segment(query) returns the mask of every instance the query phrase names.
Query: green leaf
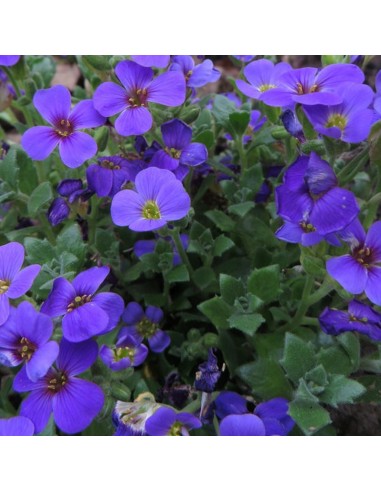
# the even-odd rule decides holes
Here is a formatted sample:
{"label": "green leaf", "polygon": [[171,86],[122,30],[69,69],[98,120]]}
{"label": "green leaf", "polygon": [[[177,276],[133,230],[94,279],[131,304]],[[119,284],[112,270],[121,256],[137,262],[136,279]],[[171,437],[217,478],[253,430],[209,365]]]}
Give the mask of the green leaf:
{"label": "green leaf", "polygon": [[203,144],[208,148],[206,149],[211,149],[215,144],[215,140],[214,133],[210,130],[205,130],[196,135],[194,139],[195,142],[198,142]]}
{"label": "green leaf", "polygon": [[234,242],[229,238],[224,235],[220,235],[215,239],[214,246],[213,251],[214,249],[214,256],[218,257],[223,255],[223,254],[234,246]]}
{"label": "green leaf", "polygon": [[226,97],[219,94],[217,94],[214,101],[212,112],[218,124],[224,126],[228,126],[230,121],[228,116],[236,111],[236,107],[234,103]]}
{"label": "green leaf", "polygon": [[209,218],[220,230],[224,232],[228,232],[233,231],[235,227],[235,223],[233,219],[232,219],[227,215],[223,212],[219,210],[211,210],[206,212],[205,211],[205,216]]}
{"label": "green leaf", "polygon": [[109,56],[101,55],[83,55],[82,58],[83,61],[92,68],[101,71],[105,71],[110,70]]}
{"label": "green leaf", "polygon": [[19,169],[19,177],[18,175],[19,183],[19,187],[20,191],[28,195],[31,195],[38,185],[38,180],[37,176],[36,167],[32,160],[27,156],[25,152],[18,148],[17,151],[17,161]]}
{"label": "green leaf", "polygon": [[246,130],[250,121],[250,114],[247,112],[241,111],[237,112],[238,111],[231,113],[229,116],[229,121],[235,133],[238,137],[242,137]]}
{"label": "green leaf", "polygon": [[85,255],[86,250],[86,246],[83,241],[82,234],[79,225],[76,223],[68,225],[64,228],[62,232],[58,235],[57,239],[56,250],[59,255],[66,251],[71,253],[74,255],[83,263]]}
{"label": "green leaf", "polygon": [[300,338],[290,333],[286,333],[284,353],[283,358],[280,362],[285,370],[288,377],[296,383],[302,377],[315,366],[315,355],[311,345]]}
{"label": "green leaf", "polygon": [[326,386],[328,383],[328,378],[327,373],[323,366],[320,364],[306,373],[305,377],[307,381],[311,381],[318,385],[322,386]]}
{"label": "green leaf", "polygon": [[12,190],[16,190],[18,183],[18,176],[19,170],[17,160],[16,147],[12,146],[9,150],[7,154],[1,163],[0,168],[0,179],[7,183]]}
{"label": "green leaf", "polygon": [[261,298],[263,301],[268,302],[272,301],[278,298],[280,291],[280,272],[279,265],[270,265],[270,266],[259,269],[254,270],[251,274],[248,279],[248,291]]}
{"label": "green leaf", "polygon": [[229,328],[228,318],[233,314],[233,308],[222,299],[217,296],[198,305],[198,309],[211,321],[216,328],[220,328],[225,329]]}
{"label": "green leaf", "polygon": [[220,285],[220,289],[223,300],[227,302],[228,304],[233,305],[236,298],[245,295],[245,290],[242,281],[235,278],[229,275],[221,274],[219,279]]}
{"label": "green leaf", "polygon": [[302,399],[297,399],[289,403],[289,415],[294,419],[296,423],[301,429],[305,435],[312,435],[327,425],[331,422],[330,414],[318,404],[310,400]]}
{"label": "green leaf", "polygon": [[352,372],[358,371],[360,364],[360,342],[357,336],[353,333],[347,332],[337,337],[336,339],[339,343],[344,349],[348,356],[352,364]]}
{"label": "green leaf", "polygon": [[27,237],[24,242],[25,250],[26,248],[28,262],[31,264],[37,263],[38,264],[46,264],[50,262],[55,256],[55,251],[53,247],[47,239],[43,239],[43,240],[31,237]]}
{"label": "green leaf", "polygon": [[342,375],[337,375],[335,374],[330,376],[330,381],[324,392],[320,396],[320,400],[335,407],[339,404],[349,403],[353,403],[355,399],[362,395],[366,390],[364,386],[355,380],[349,379]]}
{"label": "green leaf", "polygon": [[228,211],[231,213],[236,215],[240,217],[244,217],[250,210],[254,208],[255,205],[253,201],[247,201],[242,203],[234,204],[228,207]]}
{"label": "green leaf", "polygon": [[299,385],[295,395],[296,399],[302,399],[314,402],[318,402],[319,400],[311,391],[306,382],[302,377],[299,382]]}
{"label": "green leaf", "polygon": [[42,212],[43,206],[51,200],[53,196],[51,185],[49,182],[43,182],[33,191],[28,202],[28,211],[31,217],[35,217],[38,213]]}
{"label": "green leaf", "polygon": [[366,389],[366,393],[362,395],[361,400],[359,401],[366,403],[377,404],[381,404],[381,378],[377,375],[378,376],[370,375],[366,375],[358,378],[358,382],[363,385]]}
{"label": "green leaf", "polygon": [[344,349],[338,346],[334,346],[326,348],[321,348],[317,355],[317,364],[321,363],[324,367],[328,373],[338,373],[346,375],[349,375],[352,371],[353,366],[350,359],[348,355]]}
{"label": "green leaf", "polygon": [[176,267],[170,271],[167,275],[167,279],[169,283],[185,282],[189,281],[189,273],[185,265],[181,264]]}
{"label": "green leaf", "polygon": [[195,283],[201,290],[205,289],[210,286],[215,285],[217,286],[217,282],[216,275],[214,271],[211,267],[210,267],[205,266],[201,267],[195,271],[192,278]]}
{"label": "green leaf", "polygon": [[257,313],[251,314],[239,313],[233,314],[228,320],[230,328],[235,328],[249,335],[253,335],[259,327],[265,320],[262,315]]}
{"label": "green leaf", "polygon": [[301,264],[305,272],[309,275],[316,277],[324,277],[326,273],[325,262],[320,258],[303,254],[302,254],[300,258]]}

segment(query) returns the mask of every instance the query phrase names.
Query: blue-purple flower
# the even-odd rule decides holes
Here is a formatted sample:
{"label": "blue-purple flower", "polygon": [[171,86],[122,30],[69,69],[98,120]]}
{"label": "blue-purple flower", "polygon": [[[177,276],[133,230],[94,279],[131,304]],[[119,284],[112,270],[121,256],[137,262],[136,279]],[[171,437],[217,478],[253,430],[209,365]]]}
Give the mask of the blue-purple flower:
{"label": "blue-purple flower", "polygon": [[279,80],[281,75],[286,72],[291,70],[291,66],[287,63],[281,62],[275,65],[270,61],[265,59],[261,59],[248,64],[243,71],[248,83],[242,80],[237,80],[236,84],[239,90],[244,94],[254,99],[262,100],[263,96],[266,92],[279,86]]}
{"label": "blue-purple flower", "polygon": [[310,232],[316,232],[322,236],[344,229],[356,218],[359,212],[359,208],[353,193],[345,189],[338,187],[337,179],[330,165],[319,157],[316,153],[312,152],[310,156],[300,156],[287,170],[284,177],[284,184],[276,188],[276,195],[277,213],[284,219],[289,222],[301,224],[302,228],[308,228]]}
{"label": "blue-purple flower", "polygon": [[87,200],[93,195],[93,191],[87,188],[85,190],[81,179],[63,179],[56,188],[61,197],[55,198],[52,202],[47,213],[47,217],[52,226],[56,226],[68,218],[71,210],[69,205],[76,203],[76,210],[79,214],[83,207],[85,215],[87,212]]}
{"label": "blue-purple flower", "polygon": [[291,243],[300,243],[302,246],[307,247],[315,245],[325,239],[330,244],[334,246],[340,246],[341,243],[334,233],[328,234],[324,236],[316,232],[316,228],[306,220],[295,223],[287,221],[277,230],[275,234],[278,239]]}
{"label": "blue-purple flower", "polygon": [[29,419],[25,417],[19,416],[15,416],[17,417],[13,417],[6,419],[0,419],[0,436],[32,436],[34,433],[34,426],[33,422]]}
{"label": "blue-purple flower", "polygon": [[24,134],[21,142],[24,149],[33,160],[45,160],[52,152],[58,146],[61,159],[65,165],[71,168],[76,168],[95,155],[97,151],[97,145],[94,139],[89,135],[80,130],[97,127],[104,124],[106,120],[95,110],[92,99],[80,101],[71,111],[71,96],[69,91],[65,86],[58,85],[51,88],[38,90],[34,95],[33,104],[42,116],[51,126],[38,126],[28,129]]}
{"label": "blue-purple flower", "polygon": [[117,401],[115,407],[112,418],[113,418],[113,422],[116,427],[116,431],[115,436],[140,436],[147,435],[145,428],[146,422],[160,406],[155,400],[151,393],[142,393],[132,402]]}
{"label": "blue-purple flower", "polygon": [[342,102],[331,106],[322,105],[306,106],[304,111],[316,131],[321,134],[350,143],[358,143],[364,140],[368,137],[374,117],[373,111],[369,107],[373,100],[374,94],[371,88],[367,85],[353,84],[347,84],[341,91]]}
{"label": "blue-purple flower", "polygon": [[132,55],[131,58],[133,61],[144,67],[149,67],[166,68],[169,63],[170,59],[170,55]]}
{"label": "blue-purple flower", "polygon": [[173,170],[181,166],[196,166],[205,162],[209,156],[205,145],[201,143],[192,143],[192,128],[177,118],[163,124],[161,128],[163,139],[165,145],[164,149],[155,152],[151,161],[151,165],[157,167],[164,169]]}
{"label": "blue-purple flower", "polygon": [[177,55],[172,57],[172,63],[170,67],[171,71],[183,72],[187,86],[191,88],[196,88],[201,87],[209,83],[217,81],[221,75],[220,71],[214,68],[212,60],[207,59],[196,66],[192,57],[193,56],[183,55]]}
{"label": "blue-purple flower", "polygon": [[291,70],[285,72],[279,77],[277,88],[272,88],[263,94],[262,101],[266,104],[272,106],[287,106],[297,103],[305,105],[334,105],[342,102],[342,90],[345,85],[351,83],[361,84],[364,80],[364,74],[360,68],[352,64],[333,64],[325,67],[320,71],[316,68],[308,67]]}
{"label": "blue-purple flower", "polygon": [[218,366],[218,362],[217,358],[214,353],[213,349],[209,349],[208,354],[208,359],[204,362],[199,365],[196,374],[194,385],[196,390],[208,393],[212,393],[221,375],[221,372]]}
{"label": "blue-purple flower", "polygon": [[168,334],[159,328],[160,323],[163,317],[163,312],[160,308],[148,305],[145,311],[137,302],[130,302],[123,313],[122,320],[128,325],[122,328],[119,334],[119,338],[129,336],[136,340],[137,343],[141,343],[146,338],[152,352],[160,353],[166,349],[170,343],[170,338]]}
{"label": "blue-purple flower", "polygon": [[7,366],[12,367],[25,363],[26,372],[30,380],[35,381],[45,375],[50,367],[56,359],[59,351],[57,342],[49,340],[53,333],[53,323],[49,317],[36,311],[30,303],[24,301],[16,308],[12,308],[8,319],[0,330],[0,363]]}
{"label": "blue-purple flower", "polygon": [[41,266],[36,264],[27,267],[21,270],[25,254],[23,246],[16,242],[12,242],[0,247],[0,326],[8,319],[10,307],[9,299],[17,299],[26,293],[31,287],[35,279],[41,270]]}
{"label": "blue-purple flower", "polygon": [[152,417],[148,418],[145,424],[145,430],[148,435],[153,436],[185,436],[189,435],[189,430],[200,428],[202,425],[199,419],[190,413],[182,412],[178,413],[172,408],[162,406],[153,413]]}
{"label": "blue-purple flower", "polygon": [[348,304],[348,311],[343,311],[326,307],[319,317],[319,322],[322,329],[327,334],[336,336],[349,331],[354,331],[363,334],[376,341],[381,341],[381,314],[368,306],[358,301],[354,300]]}
{"label": "blue-purple flower", "polygon": [[0,66],[12,66],[16,64],[19,60],[20,59],[20,55],[0,55]]}
{"label": "blue-purple flower", "polygon": [[344,240],[350,244],[350,253],[343,256],[331,258],[326,263],[327,271],[344,289],[353,294],[360,294],[365,291],[365,293],[370,300],[377,305],[381,305],[381,221],[376,221],[366,233],[357,219],[345,232]]}
{"label": "blue-purple flower", "polygon": [[148,354],[148,350],[147,347],[135,338],[129,335],[124,335],[123,329],[119,334],[115,347],[112,348],[105,345],[101,347],[99,355],[104,364],[114,371],[119,371],[131,367],[136,367],[142,364],[145,360]]}
{"label": "blue-purple flower", "polygon": [[52,317],[62,316],[62,328],[64,337],[71,342],[80,342],[88,339],[93,336],[109,332],[117,325],[124,308],[123,300],[118,294],[107,292],[95,293],[110,272],[109,267],[93,267],[78,274],[71,283],[65,277],[60,277],[54,280],[52,290],[41,308],[41,312]]}
{"label": "blue-purple flower", "polygon": [[378,117],[380,117],[381,115],[381,69],[377,74],[375,82],[376,90],[376,96],[374,100],[373,105],[374,110],[378,113]]}
{"label": "blue-purple flower", "polygon": [[55,366],[51,368],[44,377],[35,382],[29,381],[24,367],[16,376],[14,382],[14,389],[19,392],[31,392],[21,404],[20,415],[29,418],[34,424],[36,433],[43,431],[47,424],[52,413],[56,424],[62,431],[68,434],[74,434],[80,432],[90,425],[93,420],[103,407],[104,395],[100,387],[93,383],[76,377],[84,372],[96,361],[98,354],[98,347],[95,341],[90,340],[79,343],[71,343],[63,338],[60,345],[60,351]]}
{"label": "blue-purple flower", "polygon": [[138,232],[155,230],[164,226],[167,222],[181,219],[185,217],[190,209],[190,199],[182,184],[171,171],[153,167],[144,170],[137,174],[135,181],[135,190],[123,190],[117,193],[114,197],[111,206],[111,216],[114,223],[120,226],[129,226],[130,229]]}
{"label": "blue-purple flower", "polygon": [[148,108],[150,102],[161,104],[167,106],[179,106],[185,101],[185,81],[181,74],[174,72],[166,72],[154,79],[154,73],[151,68],[143,67],[132,61],[126,60],[117,64],[115,72],[122,85],[111,82],[102,83],[96,90],[94,94],[94,107],[106,118],[120,113],[115,122],[115,129],[121,136],[139,135],[149,131],[153,122],[152,116]]}

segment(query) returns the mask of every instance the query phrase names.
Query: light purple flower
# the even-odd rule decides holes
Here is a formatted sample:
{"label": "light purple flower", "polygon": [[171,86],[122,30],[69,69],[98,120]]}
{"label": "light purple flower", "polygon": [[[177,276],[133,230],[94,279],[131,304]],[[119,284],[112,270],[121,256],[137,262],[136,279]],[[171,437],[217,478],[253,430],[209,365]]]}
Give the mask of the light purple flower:
{"label": "light purple flower", "polygon": [[191,88],[196,88],[201,87],[209,83],[217,81],[221,75],[220,71],[214,68],[212,60],[207,59],[198,65],[195,64],[192,56],[184,55],[177,55],[172,57],[172,63],[170,69],[172,71],[177,71],[182,72],[185,78],[187,86]]}
{"label": "light purple flower", "polygon": [[33,422],[29,419],[25,417],[19,416],[15,416],[17,417],[13,417],[6,419],[0,419],[0,436],[32,436],[34,433],[34,427]]}
{"label": "light purple flower", "polygon": [[171,408],[162,406],[150,417],[147,420],[145,424],[145,430],[149,436],[185,436],[189,435],[189,430],[202,427],[202,425],[199,419],[193,415],[185,412],[177,413]]}
{"label": "light purple flower", "polygon": [[121,113],[115,121],[115,129],[121,135],[126,136],[143,134],[151,129],[153,121],[152,116],[148,108],[150,102],[161,104],[167,106],[180,106],[185,100],[185,82],[183,77],[176,72],[166,72],[154,79],[154,73],[151,68],[143,67],[132,61],[126,60],[117,64],[115,72],[122,85],[111,82],[102,83],[96,90],[94,94],[94,106],[103,116],[108,117]]}
{"label": "light purple flower", "polygon": [[107,292],[95,293],[110,272],[109,267],[102,267],[93,267],[77,275],[71,283],[64,277],[60,277],[54,280],[53,287],[48,297],[41,307],[41,312],[53,317],[63,316],[62,321],[62,328],[64,337],[71,342],[80,342],[88,339],[93,336],[109,332],[116,326],[125,306],[123,300],[118,294]]}
{"label": "light purple flower", "polygon": [[96,361],[98,354],[98,347],[95,341],[90,340],[79,343],[71,343],[63,338],[60,345],[60,351],[55,366],[51,368],[44,377],[35,382],[29,381],[24,367],[16,376],[14,382],[14,390],[20,392],[32,391],[21,404],[20,415],[29,418],[34,424],[36,433],[43,431],[47,424],[52,413],[56,424],[62,431],[68,434],[74,434],[80,432],[90,425],[93,420],[103,407],[104,395],[100,387],[93,383],[76,377],[85,371]]}
{"label": "light purple flower", "polygon": [[120,226],[126,226],[135,231],[146,231],[155,230],[162,227],[169,221],[173,221],[181,219],[186,216],[190,208],[190,199],[181,182],[177,180],[172,172],[164,169],[160,169],[153,167],[142,171],[136,176],[135,183],[136,191],[132,190],[123,190],[117,193],[114,197],[111,206],[111,216],[114,223]]}
{"label": "light purple flower", "polygon": [[0,66],[12,66],[16,64],[19,60],[20,59],[20,55],[0,55]]}
{"label": "light purple flower", "polygon": [[0,326],[8,319],[10,306],[9,299],[17,299],[26,293],[31,287],[35,279],[41,270],[41,266],[36,264],[27,267],[21,270],[25,254],[23,246],[16,242],[12,242],[0,247]]}
{"label": "light purple flower", "polygon": [[170,55],[132,55],[131,58],[133,61],[144,67],[150,67],[165,68],[169,63],[170,59]]}
{"label": "light purple flower", "polygon": [[38,126],[28,129],[24,134],[21,142],[24,149],[33,160],[45,160],[52,152],[58,146],[61,159],[65,165],[71,168],[76,168],[95,155],[97,151],[97,144],[91,136],[79,130],[97,127],[104,124],[106,119],[95,110],[92,99],[80,101],[71,111],[71,96],[69,91],[65,86],[58,85],[51,88],[38,90],[35,94],[33,100],[34,105],[42,116],[51,126]]}
{"label": "light purple flower", "polygon": [[15,367],[25,362],[26,373],[33,382],[44,376],[58,356],[58,344],[54,341],[49,341],[53,333],[53,323],[49,317],[36,311],[30,303],[24,301],[16,308],[12,308],[8,319],[0,330],[0,363],[10,367]]}

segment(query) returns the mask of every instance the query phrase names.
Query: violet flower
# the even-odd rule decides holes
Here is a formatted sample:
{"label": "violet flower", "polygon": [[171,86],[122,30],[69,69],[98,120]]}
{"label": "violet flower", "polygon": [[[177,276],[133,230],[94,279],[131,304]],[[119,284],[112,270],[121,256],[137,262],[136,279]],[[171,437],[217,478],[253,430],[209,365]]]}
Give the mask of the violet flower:
{"label": "violet flower", "polygon": [[348,311],[344,311],[333,309],[326,307],[319,317],[319,322],[322,329],[327,334],[336,336],[349,331],[354,331],[363,334],[376,341],[381,341],[381,314],[368,306],[358,301],[354,300],[348,304]]}
{"label": "violet flower", "polygon": [[360,294],[365,291],[365,293],[370,300],[377,305],[381,305],[381,221],[377,221],[371,226],[366,235],[363,228],[357,219],[344,232],[344,240],[350,244],[350,254],[329,259],[326,264],[327,271],[344,289],[353,294]]}
{"label": "violet flower", "polygon": [[378,117],[381,117],[381,69],[377,74],[375,82],[376,90],[376,96],[374,100],[373,106],[374,110],[378,113]]}
{"label": "violet flower", "polygon": [[196,390],[208,393],[212,393],[221,375],[221,372],[218,366],[218,362],[217,358],[214,354],[212,347],[208,352],[208,359],[204,362],[199,365],[196,374],[194,385]]}
{"label": "violet flower", "polygon": [[190,197],[186,192],[181,182],[177,180],[173,173],[165,169],[160,169],[153,167],[142,171],[136,176],[135,183],[136,191],[132,190],[123,190],[117,193],[114,197],[111,206],[111,216],[114,223],[120,226],[129,226],[130,229],[138,232],[155,230],[164,226],[167,222],[181,219],[186,216],[190,208]]}
{"label": "violet flower", "polygon": [[169,63],[170,59],[170,55],[132,55],[131,58],[134,62],[144,67],[149,67],[166,68]]}
{"label": "violet flower", "polygon": [[33,436],[34,432],[34,427],[33,422],[29,419],[25,417],[19,416],[15,416],[17,417],[13,417],[6,419],[0,419],[0,436]]}
{"label": "violet flower", "polygon": [[152,156],[151,165],[163,169],[173,170],[181,166],[196,166],[205,162],[208,157],[207,147],[201,143],[191,143],[192,137],[192,128],[177,118],[165,123],[161,126],[161,130],[165,146],[164,149],[156,151]]}
{"label": "violet flower", "polygon": [[330,244],[334,246],[341,246],[341,242],[333,233],[323,236],[316,232],[316,228],[306,220],[296,223],[294,223],[287,221],[277,230],[275,234],[278,239],[291,243],[300,243],[302,246],[307,247],[313,246],[325,239]]}
{"label": "violet flower", "polygon": [[17,299],[26,293],[31,287],[35,279],[41,270],[41,266],[36,264],[27,267],[21,270],[22,265],[24,261],[24,247],[20,244],[16,242],[12,242],[0,247],[0,326],[8,319],[10,307],[9,299]]}
{"label": "violet flower", "polygon": [[146,435],[145,426],[147,421],[160,406],[155,400],[151,393],[142,393],[132,402],[117,401],[115,407],[112,418],[114,424],[117,429],[116,430],[115,436],[141,436]]}
{"label": "violet flower", "polygon": [[109,273],[109,267],[93,267],[78,274],[71,283],[65,277],[60,277],[54,280],[52,290],[41,308],[41,312],[52,317],[62,316],[62,328],[64,337],[71,342],[80,342],[88,339],[93,336],[109,332],[116,326],[123,311],[124,305],[123,299],[117,294],[108,292],[103,292],[96,294],[96,292]]}
{"label": "violet flower", "polygon": [[38,90],[34,95],[33,104],[42,116],[52,126],[38,126],[28,129],[24,134],[21,141],[23,148],[33,160],[45,160],[52,152],[58,146],[61,159],[65,165],[71,168],[76,168],[95,155],[97,151],[97,144],[91,136],[79,130],[97,127],[104,124],[106,119],[95,110],[92,99],[80,101],[71,111],[71,96],[69,90],[60,84],[51,88]]}
{"label": "violet flower", "polygon": [[80,432],[89,426],[93,420],[103,407],[104,395],[100,387],[92,382],[86,381],[77,377],[80,374],[87,370],[97,359],[98,349],[97,343],[91,340],[73,344],[62,338],[60,350],[55,366],[51,368],[44,377],[35,382],[29,381],[24,368],[17,374],[14,380],[14,389],[18,392],[31,392],[21,404],[20,415],[29,418],[34,424],[36,433],[43,431],[47,424],[52,413],[56,424],[65,434],[74,434]]}
{"label": "violet flower", "polygon": [[11,66],[16,65],[20,58],[20,55],[0,55],[0,66]]}
{"label": "violet flower", "polygon": [[200,428],[202,425],[199,419],[189,413],[184,412],[176,413],[176,411],[171,408],[162,406],[153,413],[152,417],[148,418],[145,424],[145,430],[149,436],[185,436],[189,435],[189,430]]}
{"label": "violet flower", "polygon": [[364,140],[368,137],[373,121],[374,116],[373,112],[369,107],[373,100],[374,94],[371,88],[367,85],[349,84],[341,90],[342,103],[331,106],[321,105],[308,106],[304,107],[304,111],[316,131],[323,135],[350,143],[358,143]]}
{"label": "violet flower", "polygon": [[149,346],[152,352],[159,353],[164,351],[170,343],[170,336],[158,327],[163,317],[163,312],[160,308],[148,305],[145,311],[136,301],[128,303],[124,312],[123,311],[122,319],[127,325],[120,330],[119,338],[129,336],[136,340],[137,343],[141,343],[145,337],[148,341]]}
{"label": "violet flower", "polygon": [[142,364],[145,360],[148,354],[148,350],[146,346],[135,339],[135,338],[128,335],[123,335],[122,331],[118,337],[115,348],[111,348],[105,345],[101,347],[99,355],[101,359],[107,367],[114,371],[119,371],[131,367],[136,367]]}
{"label": "violet flower", "polygon": [[208,59],[197,65],[196,66],[192,57],[193,56],[183,55],[177,55],[172,57],[172,63],[170,67],[171,71],[183,72],[187,86],[191,88],[199,88],[209,83],[217,81],[220,78],[221,74],[219,70],[215,69],[212,61]]}
{"label": "violet flower", "polygon": [[53,323],[49,317],[36,311],[30,303],[24,301],[16,308],[12,308],[8,319],[0,330],[0,363],[6,366],[13,367],[25,363],[26,373],[29,379],[35,381],[45,375],[50,367],[56,359],[59,351],[57,342],[53,341],[49,341],[53,333]]}
{"label": "violet flower", "polygon": [[102,115],[108,117],[121,113],[115,121],[115,129],[121,136],[139,135],[149,131],[152,126],[153,120],[147,105],[151,102],[168,106],[180,106],[185,100],[185,82],[182,76],[176,72],[166,72],[154,79],[154,73],[151,68],[143,67],[132,61],[127,60],[117,63],[115,72],[122,85],[111,82],[102,83],[96,90],[94,94],[94,106]]}

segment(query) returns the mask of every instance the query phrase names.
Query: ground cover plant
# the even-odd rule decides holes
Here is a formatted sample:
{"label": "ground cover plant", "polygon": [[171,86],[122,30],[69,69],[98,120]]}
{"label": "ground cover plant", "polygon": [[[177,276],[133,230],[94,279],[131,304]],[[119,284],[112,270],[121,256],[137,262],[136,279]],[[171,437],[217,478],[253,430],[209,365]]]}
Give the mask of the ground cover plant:
{"label": "ground cover plant", "polygon": [[378,410],[381,400],[381,221],[381,75],[378,57],[340,55],[315,57],[237,55],[233,56],[3,56],[0,64],[0,435],[61,435],[172,436],[183,435],[260,436],[381,434],[381,419]]}

